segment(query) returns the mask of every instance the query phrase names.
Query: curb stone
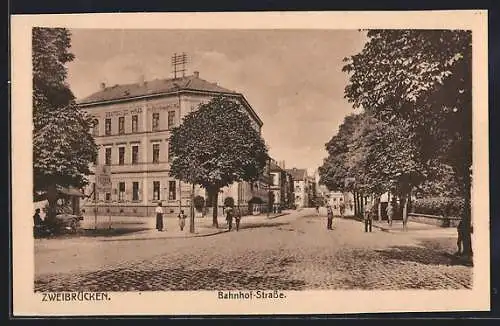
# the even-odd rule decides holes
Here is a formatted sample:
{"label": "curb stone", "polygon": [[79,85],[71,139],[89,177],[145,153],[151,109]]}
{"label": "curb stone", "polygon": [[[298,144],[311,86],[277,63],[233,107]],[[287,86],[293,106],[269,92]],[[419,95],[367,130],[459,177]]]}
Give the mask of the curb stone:
{"label": "curb stone", "polygon": [[205,237],[212,236],[228,232],[227,228],[226,229],[218,230],[213,232],[197,234],[198,233],[185,235],[176,236],[172,236],[152,237],[136,237],[124,238],[118,239],[120,238],[110,239],[101,239],[98,241],[124,241],[145,240],[154,240],[175,239],[183,239],[190,238]]}

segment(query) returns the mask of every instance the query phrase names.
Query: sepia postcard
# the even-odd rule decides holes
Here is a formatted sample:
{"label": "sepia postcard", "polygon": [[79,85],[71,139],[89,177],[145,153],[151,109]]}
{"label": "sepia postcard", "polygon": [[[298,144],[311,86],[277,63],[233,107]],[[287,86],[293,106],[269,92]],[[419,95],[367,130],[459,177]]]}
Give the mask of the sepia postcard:
{"label": "sepia postcard", "polygon": [[12,145],[12,287],[14,316],[336,314],[404,312],[488,311],[490,307],[487,11],[170,13],[31,15],[12,15],[11,35]]}

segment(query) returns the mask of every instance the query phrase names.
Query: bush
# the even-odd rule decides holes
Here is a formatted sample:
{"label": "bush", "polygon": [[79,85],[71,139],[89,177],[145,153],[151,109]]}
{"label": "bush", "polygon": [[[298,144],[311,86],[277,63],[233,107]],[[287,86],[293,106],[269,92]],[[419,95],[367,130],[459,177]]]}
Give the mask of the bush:
{"label": "bush", "polygon": [[204,197],[198,195],[198,196],[195,197],[193,202],[194,204],[195,209],[199,212],[201,212],[203,209],[205,205],[205,201]]}
{"label": "bush", "polygon": [[234,207],[234,199],[231,197],[226,197],[224,200],[224,206],[229,207]]}
{"label": "bush", "polygon": [[463,213],[464,209],[464,201],[462,198],[442,197],[432,197],[428,198],[419,199],[412,203],[412,212],[417,213],[450,217],[461,217]]}

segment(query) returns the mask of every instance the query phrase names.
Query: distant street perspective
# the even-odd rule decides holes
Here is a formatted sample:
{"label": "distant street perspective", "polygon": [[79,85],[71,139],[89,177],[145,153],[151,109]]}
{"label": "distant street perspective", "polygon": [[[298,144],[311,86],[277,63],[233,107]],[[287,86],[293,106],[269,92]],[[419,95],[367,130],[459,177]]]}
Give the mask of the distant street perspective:
{"label": "distant street perspective", "polygon": [[33,216],[33,222],[36,292],[73,291],[260,290],[334,290],[473,289],[474,223],[471,212],[472,163],[472,40],[470,31],[438,30],[227,31],[103,30],[34,27],[33,32]]}

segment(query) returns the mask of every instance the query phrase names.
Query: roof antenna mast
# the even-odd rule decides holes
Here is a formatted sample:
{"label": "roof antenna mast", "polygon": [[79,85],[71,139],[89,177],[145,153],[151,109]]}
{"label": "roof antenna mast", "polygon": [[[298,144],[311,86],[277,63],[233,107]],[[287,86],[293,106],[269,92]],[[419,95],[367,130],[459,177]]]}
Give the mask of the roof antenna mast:
{"label": "roof antenna mast", "polygon": [[174,54],[171,59],[172,68],[173,68],[174,79],[177,79],[178,74],[180,78],[180,75],[182,72],[182,77],[185,77],[186,67],[186,65],[188,61],[187,54],[184,52],[180,54],[174,53]]}

